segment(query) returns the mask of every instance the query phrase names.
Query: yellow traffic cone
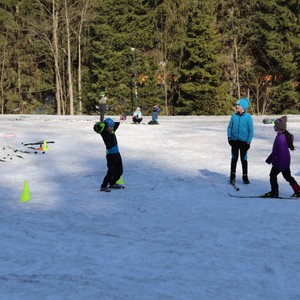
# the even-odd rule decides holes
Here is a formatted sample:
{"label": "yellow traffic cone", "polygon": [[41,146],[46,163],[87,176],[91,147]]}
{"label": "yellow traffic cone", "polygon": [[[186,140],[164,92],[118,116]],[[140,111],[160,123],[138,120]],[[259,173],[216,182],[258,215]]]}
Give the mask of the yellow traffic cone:
{"label": "yellow traffic cone", "polygon": [[47,151],[48,150],[48,146],[46,140],[44,140],[42,148],[43,151]]}
{"label": "yellow traffic cone", "polygon": [[20,200],[20,202],[28,202],[31,198],[31,197],[28,185],[28,181],[26,180],[25,179],[24,184],[21,197]]}
{"label": "yellow traffic cone", "polygon": [[122,184],[120,185],[124,184],[124,182],[122,176],[121,176],[116,183],[117,184]]}

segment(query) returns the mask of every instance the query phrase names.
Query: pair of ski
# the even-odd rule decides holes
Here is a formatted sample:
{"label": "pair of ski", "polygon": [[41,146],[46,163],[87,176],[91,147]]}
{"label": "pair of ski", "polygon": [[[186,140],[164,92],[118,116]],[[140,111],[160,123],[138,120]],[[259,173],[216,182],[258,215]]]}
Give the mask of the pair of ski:
{"label": "pair of ski", "polygon": [[[19,154],[15,154],[18,153],[22,153],[26,154],[37,153],[37,151],[31,152],[27,150],[23,150],[17,149],[9,145],[5,146],[3,148],[4,151],[5,149],[6,148],[12,151],[13,152],[12,155],[17,157],[19,158],[23,158],[25,157]],[[30,149],[30,147],[27,148]],[[37,150],[36,148],[35,150]]]}
{"label": "pair of ski", "polygon": [[[5,147],[14,152],[15,153],[19,152],[20,153],[24,153],[29,154],[30,152],[26,150],[20,150],[13,147],[9,145],[7,145],[3,147],[3,149],[4,151]],[[24,158],[24,157],[20,155],[19,157]]]}
{"label": "pair of ski", "polygon": [[[33,151],[23,150],[17,149],[9,145],[4,146],[3,149],[4,151],[6,147],[7,148],[13,152],[12,155],[17,157],[20,158],[24,159],[25,158],[21,155],[15,153],[22,153],[29,154],[33,153],[36,154],[40,153],[45,154],[45,150],[44,152],[41,148],[43,145],[45,141],[40,141],[38,142],[26,143],[22,143],[22,145],[27,147],[29,149],[35,150]],[[4,159],[0,159],[0,162],[6,162],[6,156]],[[55,141],[46,141],[47,144],[51,143],[55,143]],[[37,145],[41,146],[38,148],[32,147]],[[9,155],[10,154],[6,155],[9,156]]]}
{"label": "pair of ski", "polygon": [[[274,198],[270,197],[266,197],[263,195],[234,195],[230,193],[227,194],[231,197],[238,198],[254,198],[271,199],[275,200],[277,199],[294,200],[300,200],[300,198],[296,197],[278,197]],[[239,189],[236,185],[235,183],[230,183],[236,191],[239,191]]]}
{"label": "pair of ski", "polygon": [[264,197],[264,195],[258,196],[260,195],[235,195],[228,193],[229,196],[235,198],[245,198],[249,199],[254,198],[259,199],[257,198],[263,199],[280,200],[284,199],[285,200],[296,200],[300,201],[300,198],[298,197],[275,197],[277,198],[269,197]]}
{"label": "pair of ski", "polygon": [[18,154],[15,153],[19,151],[17,151],[11,146],[7,145],[5,146],[3,146],[2,150],[4,151],[8,149],[9,150],[14,151],[11,153],[7,153],[5,158],[4,156],[2,160],[1,158],[1,161],[6,161],[6,158],[11,159],[12,159],[12,156],[19,158],[24,159],[24,157],[22,155]]}
{"label": "pair of ski", "polygon": [[[44,142],[48,143],[46,144],[55,143],[55,141],[39,141],[41,142],[27,143],[22,143],[24,147],[25,146],[29,149],[37,150],[32,153],[36,153],[34,154],[40,153],[45,154],[45,150],[44,152],[43,147]],[[32,146],[36,146],[39,145],[39,147],[37,148]],[[30,151],[29,153],[31,153]],[[38,152],[39,151],[41,152]]]}
{"label": "pair of ski", "polygon": [[[27,146],[39,145],[42,146],[44,142],[45,141],[38,141],[40,142],[26,143],[22,143],[22,145]],[[47,144],[54,143],[56,142],[54,141],[46,141]]]}

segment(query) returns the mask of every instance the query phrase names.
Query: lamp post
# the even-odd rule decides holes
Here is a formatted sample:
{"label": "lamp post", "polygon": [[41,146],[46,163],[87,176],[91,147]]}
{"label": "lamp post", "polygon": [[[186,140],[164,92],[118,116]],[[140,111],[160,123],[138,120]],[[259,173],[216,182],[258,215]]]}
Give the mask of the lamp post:
{"label": "lamp post", "polygon": [[135,48],[132,47],[131,50],[133,54],[133,59],[134,75],[134,91],[136,103],[136,108],[138,105],[138,101],[137,86],[136,70],[135,54]]}
{"label": "lamp post", "polygon": [[163,77],[164,91],[165,103],[166,111],[166,115],[169,115],[168,102],[168,90],[167,85],[166,68],[166,61],[161,61],[160,64],[161,68],[162,66],[163,73]]}

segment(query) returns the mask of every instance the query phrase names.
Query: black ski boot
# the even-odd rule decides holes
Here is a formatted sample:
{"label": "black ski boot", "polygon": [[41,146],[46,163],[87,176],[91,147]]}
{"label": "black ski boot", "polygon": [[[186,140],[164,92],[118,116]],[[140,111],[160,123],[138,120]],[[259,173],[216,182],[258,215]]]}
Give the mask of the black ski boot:
{"label": "black ski boot", "polygon": [[247,175],[243,175],[242,178],[244,184],[250,184],[250,182]]}
{"label": "black ski boot", "polygon": [[275,192],[269,191],[271,192],[269,192],[265,194],[260,196],[262,198],[278,198],[279,196],[279,194]]}
{"label": "black ski boot", "polygon": [[232,172],[230,175],[230,184],[233,184],[234,186],[235,182],[235,177],[236,177],[235,173]]}

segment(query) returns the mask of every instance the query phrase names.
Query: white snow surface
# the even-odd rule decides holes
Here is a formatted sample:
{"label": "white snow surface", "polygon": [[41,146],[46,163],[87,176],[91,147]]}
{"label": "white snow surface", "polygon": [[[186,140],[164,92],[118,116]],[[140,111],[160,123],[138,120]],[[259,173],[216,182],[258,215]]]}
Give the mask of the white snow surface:
{"label": "white snow surface", "polygon": [[[116,133],[124,167],[123,177],[126,188],[105,193],[98,190],[107,171],[104,142],[92,129],[99,116],[2,115],[0,125],[1,158],[5,157],[6,162],[1,162],[0,193],[0,299],[44,300],[49,299],[158,300],[240,299],[287,300],[300,299],[300,200],[237,198],[230,197],[228,193],[239,195],[258,195],[270,191],[269,178],[270,166],[264,162],[271,151],[275,133],[272,125],[263,124],[263,116],[253,116],[255,134],[248,156],[250,185],[244,185],[241,180],[241,165],[239,160],[237,171],[237,184],[241,190],[237,192],[229,184],[230,148],[227,142],[227,127],[230,116],[159,117],[160,125],[146,125],[151,117],[144,117],[144,124],[138,125],[131,124],[130,119],[121,124]],[[288,116],[288,130],[295,135],[296,151],[292,152],[292,174],[300,182],[300,116]],[[14,156],[12,150],[9,157],[3,147],[9,145],[21,150],[25,148],[21,142],[35,142],[40,140],[55,141],[44,154],[33,154],[20,153],[24,158]],[[280,196],[290,196],[293,191],[279,174]],[[32,199],[27,202],[20,202],[24,181],[27,180]],[[117,122],[118,116],[110,116]]]}

